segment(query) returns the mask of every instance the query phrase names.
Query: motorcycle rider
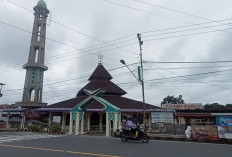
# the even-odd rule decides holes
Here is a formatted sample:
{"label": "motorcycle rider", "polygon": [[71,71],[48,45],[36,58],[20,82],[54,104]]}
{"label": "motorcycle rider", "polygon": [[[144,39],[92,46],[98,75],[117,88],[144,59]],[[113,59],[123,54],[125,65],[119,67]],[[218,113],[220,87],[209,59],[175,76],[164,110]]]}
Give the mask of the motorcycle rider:
{"label": "motorcycle rider", "polygon": [[129,136],[132,138],[136,138],[135,135],[136,130],[135,129],[135,124],[131,121],[132,117],[133,116],[128,115],[127,117],[127,121],[126,124],[129,129]]}
{"label": "motorcycle rider", "polygon": [[128,131],[129,129],[126,123],[127,123],[127,115],[123,115],[122,120],[123,118],[121,125],[123,130]]}

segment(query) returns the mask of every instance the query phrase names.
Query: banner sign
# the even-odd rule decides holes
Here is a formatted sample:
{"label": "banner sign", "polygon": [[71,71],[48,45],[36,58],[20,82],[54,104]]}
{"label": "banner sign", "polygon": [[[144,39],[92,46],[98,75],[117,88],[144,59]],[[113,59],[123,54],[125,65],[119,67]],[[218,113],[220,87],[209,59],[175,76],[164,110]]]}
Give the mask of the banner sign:
{"label": "banner sign", "polygon": [[0,121],[0,129],[5,129],[6,127],[6,122],[2,121]]}
{"label": "banner sign", "polygon": [[218,139],[217,128],[216,126],[210,126],[212,125],[206,126],[203,125],[195,126],[193,124],[192,129],[192,134],[193,138],[200,139]]}
{"label": "banner sign", "polygon": [[232,139],[232,116],[217,116],[216,119],[216,123],[217,125],[219,138]]}
{"label": "banner sign", "polygon": [[173,112],[169,112],[165,111],[164,112],[160,111],[161,112],[151,112],[151,123],[163,122],[166,123],[174,123],[173,114]]}

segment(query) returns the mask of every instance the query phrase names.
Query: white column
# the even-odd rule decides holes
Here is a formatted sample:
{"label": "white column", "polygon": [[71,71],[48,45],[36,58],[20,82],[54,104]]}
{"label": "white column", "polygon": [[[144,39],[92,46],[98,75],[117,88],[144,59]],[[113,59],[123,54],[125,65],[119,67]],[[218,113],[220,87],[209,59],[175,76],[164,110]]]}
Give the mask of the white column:
{"label": "white column", "polygon": [[75,131],[75,135],[79,135],[79,129],[80,131],[79,124],[79,112],[76,112],[76,122]]}
{"label": "white column", "polygon": [[118,113],[114,113],[114,125],[113,123],[114,127],[113,125],[113,131],[116,132],[117,126],[118,119],[117,121],[117,119]]}
{"label": "white column", "polygon": [[52,112],[49,112],[49,116],[48,127],[51,127],[52,119]]}
{"label": "white column", "polygon": [[118,113],[119,115],[118,128],[120,127],[121,123],[121,113]]}
{"label": "white column", "polygon": [[89,113],[88,112],[87,119],[87,129],[88,133],[90,130],[90,118],[91,114]]}
{"label": "white column", "polygon": [[72,116],[72,112],[70,112],[70,118],[69,131],[70,136],[71,135],[73,131],[72,132],[73,128],[73,123]]}
{"label": "white column", "polygon": [[106,111],[106,137],[109,137],[109,133],[110,129],[109,126],[110,128],[108,117],[108,113]]}
{"label": "white column", "polygon": [[82,114],[81,125],[80,135],[81,134],[85,134],[83,133],[84,131],[84,111]]}
{"label": "white column", "polygon": [[63,112],[62,117],[62,129],[61,127],[62,131],[64,131],[66,119],[66,114],[67,113]]}
{"label": "white column", "polygon": [[9,113],[8,111],[6,124],[6,129],[9,129]]}
{"label": "white column", "polygon": [[22,111],[21,116],[22,116],[20,128],[22,130],[24,128],[25,116],[23,112]]}
{"label": "white column", "polygon": [[100,113],[99,126],[99,130],[101,133],[103,129],[103,125],[102,122],[103,116],[102,118],[103,114],[101,113]]}

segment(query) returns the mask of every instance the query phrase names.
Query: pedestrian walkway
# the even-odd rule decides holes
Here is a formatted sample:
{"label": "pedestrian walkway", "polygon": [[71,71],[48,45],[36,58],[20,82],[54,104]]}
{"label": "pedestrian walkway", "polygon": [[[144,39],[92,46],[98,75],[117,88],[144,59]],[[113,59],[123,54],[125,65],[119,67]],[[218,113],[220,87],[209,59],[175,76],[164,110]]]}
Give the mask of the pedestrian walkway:
{"label": "pedestrian walkway", "polygon": [[15,134],[0,135],[0,144],[8,142],[21,141],[28,140],[32,140],[46,138],[51,138],[65,136],[63,135],[54,135],[46,134],[30,133],[13,133]]}

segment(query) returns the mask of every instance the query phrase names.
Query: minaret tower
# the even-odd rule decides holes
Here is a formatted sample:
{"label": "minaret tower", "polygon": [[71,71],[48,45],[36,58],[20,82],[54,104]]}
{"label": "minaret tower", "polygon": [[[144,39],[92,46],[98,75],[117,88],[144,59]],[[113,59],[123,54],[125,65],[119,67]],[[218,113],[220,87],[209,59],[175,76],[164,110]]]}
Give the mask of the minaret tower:
{"label": "minaret tower", "polygon": [[17,103],[19,106],[34,109],[32,108],[37,108],[42,107],[47,105],[46,103],[42,103],[42,99],[43,79],[44,71],[48,70],[48,68],[44,64],[45,49],[46,27],[46,23],[49,12],[49,11],[46,4],[43,0],[39,0],[37,4],[34,8],[34,22],[32,35],[29,54],[28,61],[23,67],[26,71],[26,75],[25,79],[23,95],[22,102]]}

